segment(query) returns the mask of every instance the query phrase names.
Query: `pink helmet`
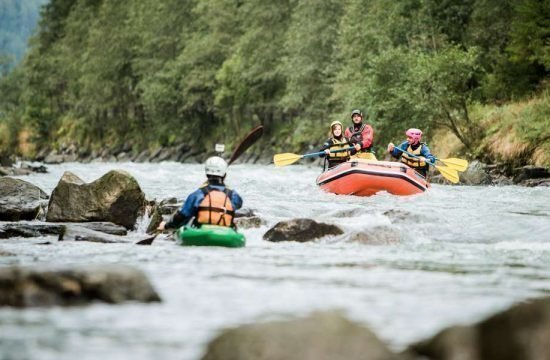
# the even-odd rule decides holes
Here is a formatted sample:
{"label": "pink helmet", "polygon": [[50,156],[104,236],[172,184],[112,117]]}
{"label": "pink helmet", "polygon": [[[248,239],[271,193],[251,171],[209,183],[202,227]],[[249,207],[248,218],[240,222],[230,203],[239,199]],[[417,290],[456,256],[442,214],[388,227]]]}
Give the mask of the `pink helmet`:
{"label": "pink helmet", "polygon": [[406,136],[412,138],[414,142],[415,143],[420,141],[421,140],[422,132],[421,130],[415,128],[411,128],[406,131]]}

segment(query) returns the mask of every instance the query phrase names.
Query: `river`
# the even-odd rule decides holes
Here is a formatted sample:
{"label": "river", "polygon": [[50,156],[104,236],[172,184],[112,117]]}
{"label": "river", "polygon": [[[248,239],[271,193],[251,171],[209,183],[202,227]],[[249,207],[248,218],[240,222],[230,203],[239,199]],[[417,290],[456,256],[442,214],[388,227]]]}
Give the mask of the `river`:
{"label": "river", "polygon": [[[0,308],[0,359],[200,359],[209,341],[223,329],[245,323],[302,316],[316,310],[339,309],[349,318],[372,329],[395,350],[402,349],[412,342],[429,337],[447,326],[472,323],[525,299],[550,295],[550,189],[512,186],[494,187],[474,187],[435,185],[425,194],[403,197],[381,194],[367,198],[327,194],[315,187],[315,179],[321,170],[316,166],[294,165],[281,168],[262,165],[232,165],[226,182],[243,196],[245,208],[253,209],[267,224],[261,228],[244,230],[248,243],[243,249],[180,247],[165,239],[156,239],[152,246],[74,242],[56,242],[54,238],[0,240],[0,250],[17,256],[0,256],[0,266],[12,265],[118,263],[134,265],[145,271],[163,300],[152,304],[129,303],[121,305],[96,304],[81,307],[24,309]],[[48,166],[49,174],[35,174],[23,178],[50,193],[65,170],[70,170],[86,181],[93,181],[111,169],[124,169],[136,177],[148,199],[162,199],[175,196],[182,199],[204,181],[203,166],[174,163],[147,164],[68,163]],[[346,234],[310,243],[272,243],[262,240],[263,234],[280,220],[307,218],[340,226]],[[350,241],[351,234],[389,228],[401,241],[384,245],[371,245]],[[136,231],[142,233],[147,224],[145,218]],[[45,239],[54,242],[49,246],[39,246]]]}

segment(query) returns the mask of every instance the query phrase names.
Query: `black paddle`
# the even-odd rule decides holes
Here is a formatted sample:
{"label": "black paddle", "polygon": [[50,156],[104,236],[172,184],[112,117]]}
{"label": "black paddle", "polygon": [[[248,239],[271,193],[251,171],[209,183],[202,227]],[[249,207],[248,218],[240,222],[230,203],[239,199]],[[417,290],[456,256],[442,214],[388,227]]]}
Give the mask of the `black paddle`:
{"label": "black paddle", "polygon": [[263,125],[258,125],[247,134],[246,136],[239,144],[235,149],[228,163],[230,165],[239,157],[251,146],[262,136],[263,132]]}
{"label": "black paddle", "polygon": [[[228,163],[230,165],[238,158],[259,139],[263,134],[263,125],[258,125],[248,133],[235,149]],[[141,241],[136,242],[137,245],[151,245],[154,240],[158,235],[158,233]]]}

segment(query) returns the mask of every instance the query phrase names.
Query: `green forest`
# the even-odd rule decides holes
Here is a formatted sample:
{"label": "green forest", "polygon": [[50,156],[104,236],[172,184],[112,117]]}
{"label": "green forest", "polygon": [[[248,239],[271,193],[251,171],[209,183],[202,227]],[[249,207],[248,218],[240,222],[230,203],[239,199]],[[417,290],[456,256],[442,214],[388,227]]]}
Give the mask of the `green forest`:
{"label": "green forest", "polygon": [[404,141],[404,131],[411,126],[423,129],[426,141],[436,149],[456,151],[473,159],[550,166],[550,96],[549,91],[550,47],[550,0],[278,0],[52,0],[41,9],[39,27],[21,64],[0,78],[0,151],[31,157],[43,148],[54,149],[74,142],[82,152],[128,145],[134,151],[184,143],[199,149],[211,149],[215,141],[233,144],[257,123],[266,128],[262,146],[266,152],[289,151],[303,152],[322,144],[332,120],[350,121],[350,110],[360,107],[375,130],[375,144],[381,153],[389,141]]}

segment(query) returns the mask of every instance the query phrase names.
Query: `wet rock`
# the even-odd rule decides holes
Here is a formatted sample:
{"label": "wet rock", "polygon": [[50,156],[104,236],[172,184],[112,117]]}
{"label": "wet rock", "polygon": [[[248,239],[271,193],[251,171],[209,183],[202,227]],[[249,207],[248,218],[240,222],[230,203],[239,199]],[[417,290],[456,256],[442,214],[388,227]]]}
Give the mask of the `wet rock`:
{"label": "wet rock", "polygon": [[396,244],[401,242],[401,234],[399,230],[390,226],[386,226],[376,226],[368,229],[368,230],[351,234],[350,241],[364,244],[373,245],[383,245]]}
{"label": "wet rock", "polygon": [[504,175],[500,174],[493,175],[492,173],[492,180],[493,184],[501,186],[514,185],[514,183],[512,179]]}
{"label": "wet rock", "polygon": [[239,217],[234,219],[234,223],[236,224],[237,228],[242,229],[258,228],[266,224],[264,220],[257,216],[252,216],[250,217]]}
{"label": "wet rock", "polygon": [[174,213],[182,207],[183,203],[183,201],[178,199],[174,197],[166,199],[164,199],[161,201],[158,207],[158,211],[159,211],[161,215],[170,215]]}
{"label": "wet rock", "polygon": [[117,153],[116,158],[117,162],[129,162],[131,159],[131,155],[125,152],[122,152],[118,154]]}
{"label": "wet rock", "polygon": [[250,208],[241,208],[236,211],[234,221],[237,227],[241,229],[258,228],[266,224],[264,220],[257,216],[254,210]]}
{"label": "wet rock", "polygon": [[47,164],[59,164],[64,162],[65,160],[64,156],[61,154],[57,154],[57,152],[53,151],[44,158],[44,163]]}
{"label": "wet rock", "polygon": [[24,238],[45,236],[52,235],[59,236],[65,232],[65,226],[61,224],[50,224],[39,222],[19,222],[11,223],[0,223],[0,239],[5,239],[15,237],[24,237]]}
{"label": "wet rock", "polygon": [[521,182],[521,185],[528,187],[534,187],[538,186],[545,187],[549,187],[550,185],[550,178],[545,178],[541,179],[531,179],[525,180]]}
{"label": "wet rock", "polygon": [[459,173],[460,179],[460,183],[467,185],[490,185],[493,183],[490,175],[487,168],[487,165],[476,160],[473,160],[469,165],[466,171]]}
{"label": "wet rock", "polygon": [[415,354],[427,357],[428,359],[449,360],[465,359],[472,360],[532,360],[547,359],[550,352],[550,297],[530,301],[518,305],[471,326],[455,326],[443,331],[431,339],[413,345],[409,348]]}
{"label": "wet rock", "polygon": [[146,207],[145,216],[150,217],[150,221],[147,227],[146,233],[151,234],[155,232],[159,224],[163,221],[165,216],[167,217],[173,214],[182,207],[182,201],[179,201],[177,198],[173,197],[171,198],[163,199],[158,205],[154,200],[150,201]]}
{"label": "wet rock", "polygon": [[52,194],[48,208],[47,221],[54,222],[74,222],[97,221],[106,221],[121,225],[128,229],[132,229],[135,225],[137,217],[143,212],[145,196],[136,180],[127,172],[116,170],[109,172],[94,182],[87,184],[71,172],[65,172]]}
{"label": "wet rock", "polygon": [[425,221],[429,219],[421,214],[410,212],[405,210],[399,209],[391,209],[384,212],[383,215],[387,216],[391,221],[393,223],[399,224],[403,223],[407,223]]}
{"label": "wet rock", "polygon": [[429,180],[430,184],[447,185],[451,185],[442,175],[438,174],[435,174],[431,176],[430,175]]}
{"label": "wet rock", "polygon": [[314,314],[304,319],[241,326],[235,329],[226,330],[209,344],[203,360],[260,360],[296,360],[363,359],[382,360],[399,359],[372,332],[349,321],[337,313],[331,312]]}
{"label": "wet rock", "polygon": [[240,208],[242,209],[238,209],[235,213],[235,218],[244,217],[252,217],[256,216],[256,214],[254,210],[250,208]]}
{"label": "wet rock", "polygon": [[32,162],[33,163],[24,162],[20,164],[22,169],[26,169],[34,173],[47,173],[47,167],[40,163]]}
{"label": "wet rock", "polygon": [[21,168],[13,168],[13,176],[27,176],[31,174],[33,172],[29,169]]}
{"label": "wet rock", "polygon": [[363,215],[364,215],[368,212],[365,209],[361,208],[349,208],[351,209],[337,210],[330,214],[331,216],[339,218],[348,218],[355,217]]}
{"label": "wet rock", "polygon": [[513,182],[518,183],[526,182],[533,179],[545,179],[550,181],[550,173],[548,169],[543,167],[538,167],[530,165],[519,168],[513,170],[514,175]]}
{"label": "wet rock", "polygon": [[[127,234],[126,228],[112,223],[104,222],[74,223],[51,223],[36,221],[30,222],[0,222],[0,238],[22,237],[26,238],[31,237],[38,237],[42,236],[55,235],[62,238],[66,231],[66,226],[70,225],[75,228],[82,228],[107,234],[114,235],[123,236]],[[81,230],[84,232],[87,230]]]}
{"label": "wet rock", "polygon": [[48,199],[48,195],[38,187],[30,183],[23,180],[6,177],[0,178],[0,221],[8,221],[31,220],[36,218],[41,210],[42,200]]}
{"label": "wet rock", "polygon": [[148,150],[143,150],[145,151],[140,152],[134,160],[137,163],[142,163],[146,162],[150,154]]}
{"label": "wet rock", "polygon": [[153,162],[159,155],[162,151],[163,149],[162,147],[158,147],[152,152],[148,159],[149,162]]}
{"label": "wet rock", "polygon": [[133,241],[123,236],[114,235],[106,233],[89,228],[83,226],[79,224],[66,223],[65,226],[64,232],[60,234],[58,240],[61,241],[84,241],[102,243],[132,243]]}
{"label": "wet rock", "polygon": [[24,307],[47,306],[59,306],[82,305],[97,301],[116,304],[128,301],[151,302],[160,301],[160,298],[145,275],[141,270],[132,267],[120,265],[95,265],[72,268],[62,268],[14,267],[0,268],[0,306]]}
{"label": "wet rock", "polygon": [[147,228],[146,231],[147,234],[151,234],[154,233],[162,221],[164,220],[159,208],[155,207],[151,216],[151,219]]}
{"label": "wet rock", "polygon": [[295,219],[288,221],[283,221],[278,223],[263,236],[264,240],[275,242],[286,241],[306,242],[329,235],[338,235],[343,234],[342,230],[336,226],[330,224],[318,223],[310,219],[303,219]]}
{"label": "wet rock", "polygon": [[123,236],[127,235],[127,229],[123,226],[119,225],[109,222],[85,222],[81,223],[68,223],[64,225],[76,225],[88,229],[112,235]]}

